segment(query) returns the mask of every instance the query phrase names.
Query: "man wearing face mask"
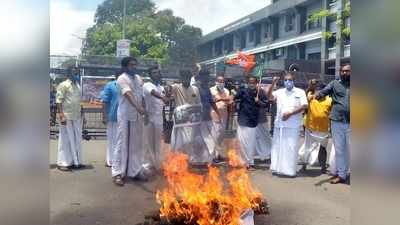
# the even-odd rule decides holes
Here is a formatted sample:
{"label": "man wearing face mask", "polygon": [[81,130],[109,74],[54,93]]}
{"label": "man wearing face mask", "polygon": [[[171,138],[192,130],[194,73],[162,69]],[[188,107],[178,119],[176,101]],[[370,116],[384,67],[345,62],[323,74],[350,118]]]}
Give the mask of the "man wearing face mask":
{"label": "man wearing face mask", "polygon": [[217,108],[220,117],[219,118],[215,110],[212,111],[213,126],[213,130],[214,136],[216,140],[216,147],[215,151],[216,153],[216,157],[215,161],[218,162],[227,156],[223,145],[224,139],[224,132],[227,126],[228,114],[228,107],[232,104],[233,100],[232,96],[230,95],[229,90],[225,88],[225,81],[223,76],[219,74],[216,78],[215,86],[211,87],[210,90]]}
{"label": "man wearing face mask", "polygon": [[137,61],[134,57],[126,57],[121,60],[122,74],[118,77],[117,82],[120,91],[119,104],[117,115],[117,121],[118,125],[117,132],[117,145],[114,152],[112,164],[112,175],[114,183],[119,186],[124,186],[124,178],[127,176],[137,180],[147,180],[143,165],[144,154],[143,139],[143,116],[145,113],[142,102],[143,89],[142,88],[143,84],[142,80],[136,71]]}
{"label": "man wearing face mask", "polygon": [[145,102],[147,117],[145,121],[145,128],[146,152],[145,156],[146,166],[152,169],[159,171],[161,167],[160,152],[161,137],[163,125],[163,119],[162,114],[164,105],[168,102],[163,86],[161,86],[161,75],[160,71],[157,66],[153,66],[148,69],[148,72],[151,79],[150,81],[144,83],[143,88],[143,94]]}
{"label": "man wearing face mask", "polygon": [[273,140],[271,154],[271,170],[273,174],[284,175],[284,176],[295,177],[297,172],[297,168],[299,137],[303,122],[302,114],[308,105],[307,99],[304,90],[294,87],[294,75],[291,73],[287,73],[284,77],[284,87],[273,92],[273,90],[280,77],[274,77],[270,88],[268,92],[269,99],[276,102],[277,107],[277,111],[275,120]]}
{"label": "man wearing face mask", "polygon": [[253,76],[249,76],[247,88],[243,88],[239,90],[235,97],[235,101],[238,106],[238,121],[237,136],[239,140],[241,148],[240,155],[245,164],[248,168],[254,166],[254,157],[256,149],[256,128],[258,124],[259,109],[262,107],[267,107],[268,101],[267,97],[263,91],[257,91],[257,78]]}
{"label": "man wearing face mask", "polygon": [[81,99],[81,91],[79,70],[74,67],[68,68],[67,80],[59,84],[57,88],[56,99],[57,108],[59,115],[59,120],[60,124],[59,131],[58,159],[57,164],[58,169],[62,171],[68,171],[72,168],[79,168],[83,167],[82,163],[81,142],[82,133],[81,132],[81,124],[82,112],[80,103]]}
{"label": "man wearing face mask", "polygon": [[350,85],[351,65],[346,63],[341,69],[340,80],[335,80],[330,83],[322,90],[315,95],[315,99],[321,99],[326,96],[330,96],[332,99],[332,107],[330,115],[332,139],[335,149],[335,157],[337,174],[332,177],[331,183],[333,184],[344,183],[347,179],[349,167],[350,155],[349,150],[351,129],[350,128]]}

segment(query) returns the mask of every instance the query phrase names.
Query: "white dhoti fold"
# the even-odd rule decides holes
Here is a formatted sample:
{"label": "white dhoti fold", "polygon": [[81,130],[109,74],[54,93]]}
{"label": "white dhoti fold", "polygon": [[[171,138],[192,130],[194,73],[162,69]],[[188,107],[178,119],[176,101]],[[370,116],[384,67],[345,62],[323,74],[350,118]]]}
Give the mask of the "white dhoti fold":
{"label": "white dhoti fold", "polygon": [[225,132],[225,128],[227,121],[223,119],[222,123],[214,122],[213,123],[212,135],[215,141],[214,157],[220,156],[223,157],[227,157],[226,148],[225,150],[224,142]]}
{"label": "white dhoti fold", "polygon": [[295,176],[297,171],[298,149],[299,142],[300,128],[275,128],[274,131],[273,141],[271,155],[271,171],[278,174],[290,176]]}
{"label": "white dhoti fold", "polygon": [[160,148],[162,135],[163,128],[162,124],[158,124],[153,122],[149,122],[144,128],[145,130],[144,135],[145,133],[145,149],[144,164],[146,168],[151,168],[160,169],[161,167],[161,152]]}
{"label": "white dhoti fold", "polygon": [[110,166],[112,165],[112,161],[113,153],[116,147],[117,141],[117,131],[118,123],[116,122],[108,121],[107,124],[107,146],[106,159],[106,163],[109,167]]}
{"label": "white dhoti fold", "polygon": [[144,151],[143,146],[143,125],[142,121],[138,120],[136,121],[120,120],[118,121],[117,140],[117,145],[114,152],[112,164],[112,177],[119,175],[123,177],[127,176],[130,177],[134,177],[138,175],[142,172],[143,168]]}
{"label": "white dhoti fold", "polygon": [[205,143],[202,136],[201,128],[201,124],[197,125],[183,126],[176,127],[175,125],[173,128],[171,138],[171,148],[175,151],[179,151],[184,153],[188,155],[191,163],[206,163],[210,162],[210,155],[208,151],[205,147]]}
{"label": "white dhoti fold", "polygon": [[320,146],[327,148],[328,142],[328,137],[329,137],[327,132],[324,132],[312,131],[308,129],[305,129],[305,133],[304,142],[302,146],[300,147],[299,152],[299,162],[306,165],[316,166],[318,163],[318,156],[320,148]]}
{"label": "white dhoti fold", "polygon": [[81,131],[81,120],[67,120],[65,125],[60,124],[59,129],[59,137],[58,154],[57,165],[66,167],[74,165],[77,166],[82,164],[81,145],[82,134]]}
{"label": "white dhoti fold", "polygon": [[240,144],[240,151],[239,151],[241,158],[246,165],[254,165],[254,156],[256,149],[256,131],[257,133],[256,127],[252,128],[252,127],[241,126],[239,125],[237,129],[237,136],[239,140]]}
{"label": "white dhoti fold", "polygon": [[213,132],[214,126],[214,125],[212,121],[211,120],[209,121],[202,121],[200,125],[200,128],[202,140],[203,144],[202,145],[203,150],[207,152],[209,156],[214,156],[216,155],[215,150],[216,144],[216,140],[214,136],[213,137],[214,130]]}
{"label": "white dhoti fold", "polygon": [[256,130],[256,153],[255,155],[259,157],[262,160],[269,159],[271,155],[272,141],[272,140],[269,133],[270,127],[268,123],[266,122],[267,123],[262,123],[257,125]]}

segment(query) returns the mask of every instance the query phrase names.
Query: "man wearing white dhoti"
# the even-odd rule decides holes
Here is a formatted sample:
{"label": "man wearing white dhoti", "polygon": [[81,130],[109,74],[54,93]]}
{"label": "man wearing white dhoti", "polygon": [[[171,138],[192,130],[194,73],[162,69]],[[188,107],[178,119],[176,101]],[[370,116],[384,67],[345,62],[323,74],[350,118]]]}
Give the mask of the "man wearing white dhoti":
{"label": "man wearing white dhoti", "polygon": [[175,84],[171,86],[171,93],[175,103],[174,118],[174,124],[171,137],[171,148],[175,151],[180,151],[188,154],[191,163],[205,163],[209,162],[209,154],[207,151],[203,151],[202,146],[201,127],[200,129],[201,119],[201,100],[198,88],[195,86],[190,85],[191,72],[188,70],[181,70],[180,75],[182,83],[180,84]]}
{"label": "man wearing white dhoti", "polygon": [[299,151],[300,161],[303,165],[302,171],[305,171],[308,164],[312,164],[318,161],[319,165],[321,168],[321,173],[326,173],[327,151],[328,140],[329,132],[329,116],[331,108],[332,99],[328,96],[317,101],[314,97],[316,91],[322,89],[322,84],[318,84],[318,81],[314,79],[311,79],[307,91],[308,108],[304,118],[305,134],[304,143]]}
{"label": "man wearing white dhoti", "polygon": [[56,96],[56,102],[59,115],[59,138],[58,153],[57,166],[60,171],[68,171],[72,168],[76,168],[78,169],[83,167],[82,163],[81,142],[82,135],[81,130],[81,117],[82,119],[80,101],[81,93],[81,89],[79,84],[80,80],[79,69],[71,67],[68,70],[67,78],[68,79],[58,85]]}
{"label": "man wearing white dhoti", "polygon": [[199,83],[199,91],[202,107],[202,115],[200,127],[202,140],[202,150],[209,153],[209,158],[207,162],[209,162],[217,157],[216,148],[216,144],[217,138],[214,134],[214,124],[212,120],[211,113],[212,108],[216,113],[216,117],[217,123],[221,124],[221,121],[218,109],[215,103],[210,90],[209,85],[210,74],[208,70],[204,69],[200,69],[198,77]]}
{"label": "man wearing white dhoti", "polygon": [[150,77],[150,81],[144,83],[143,88],[143,93],[147,115],[145,122],[145,141],[146,139],[145,148],[145,167],[148,168],[158,170],[161,168],[161,152],[160,147],[162,136],[163,123],[163,119],[162,114],[164,105],[168,100],[165,95],[165,91],[161,83],[161,75],[160,70],[156,67],[151,67],[148,71]]}
{"label": "man wearing white dhoti", "polygon": [[131,57],[124,57],[121,62],[122,68],[122,74],[118,77],[117,82],[120,92],[119,104],[117,114],[118,123],[117,134],[117,145],[113,155],[112,168],[112,175],[114,183],[119,186],[124,186],[124,178],[127,176],[139,180],[146,180],[146,176],[144,172],[143,163],[144,157],[143,136],[143,117],[145,111],[142,105],[142,98],[143,92],[142,88],[143,84],[142,80],[136,70],[137,62],[135,58]]}
{"label": "man wearing white dhoti", "polygon": [[116,80],[114,80],[107,83],[104,88],[101,94],[101,100],[103,104],[103,123],[107,125],[107,139],[106,162],[106,166],[111,168],[112,163],[112,159],[113,153],[116,147],[117,139],[117,118],[118,100],[119,92]]}
{"label": "man wearing white dhoti", "polygon": [[239,152],[242,160],[245,165],[249,168],[254,166],[254,157],[256,150],[256,146],[257,142],[256,137],[259,113],[260,107],[267,107],[268,101],[267,97],[264,92],[257,92],[257,78],[251,75],[248,79],[248,83],[247,88],[243,88],[239,90],[235,97],[235,101],[238,106],[238,121],[237,136],[239,140],[241,147]]}
{"label": "man wearing white dhoti", "polygon": [[277,112],[275,120],[274,132],[271,156],[271,170],[273,174],[283,175],[292,177],[296,176],[297,171],[297,167],[299,140],[300,131],[303,124],[302,114],[307,107],[308,104],[305,92],[301,89],[294,87],[294,75],[288,72],[284,77],[284,87],[273,92],[274,87],[280,78],[278,77],[274,77],[271,87],[268,91],[268,95],[270,100],[276,101],[277,107]]}
{"label": "man wearing white dhoti", "polygon": [[[266,160],[270,159],[272,143],[272,140],[270,134],[270,125],[267,116],[267,108],[265,107],[260,107],[259,112],[258,120],[258,124],[256,128],[256,149],[255,156],[262,161],[266,161]],[[260,86],[259,91],[265,93],[266,96],[265,88],[261,87]]]}
{"label": "man wearing white dhoti", "polygon": [[223,75],[218,75],[216,78],[215,86],[211,87],[210,90],[218,111],[218,115],[214,109],[211,114],[213,121],[213,135],[216,141],[215,151],[216,157],[213,161],[218,162],[227,157],[226,148],[224,145],[224,139],[225,131],[227,126],[228,118],[228,109],[231,105],[233,103],[233,99],[229,92],[229,90],[225,88],[225,81]]}

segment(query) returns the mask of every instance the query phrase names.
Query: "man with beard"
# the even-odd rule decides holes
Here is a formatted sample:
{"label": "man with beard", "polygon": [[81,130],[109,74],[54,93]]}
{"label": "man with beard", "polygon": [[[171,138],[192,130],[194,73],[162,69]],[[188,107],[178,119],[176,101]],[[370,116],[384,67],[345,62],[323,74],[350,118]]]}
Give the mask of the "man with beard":
{"label": "man with beard", "polygon": [[275,121],[273,141],[271,153],[271,170],[273,174],[284,175],[284,176],[295,177],[297,172],[298,150],[300,132],[302,128],[303,122],[302,114],[307,107],[308,104],[305,92],[301,89],[294,86],[294,75],[291,73],[287,73],[284,77],[284,88],[281,88],[275,91],[272,91],[280,78],[274,76],[271,87],[268,91],[268,96],[271,101],[276,101],[277,111]]}
{"label": "man with beard", "polygon": [[257,91],[257,78],[253,76],[249,76],[247,88],[243,88],[239,90],[235,97],[235,101],[238,106],[238,121],[237,136],[240,142],[241,149],[240,151],[240,155],[245,165],[249,168],[254,166],[254,157],[256,149],[256,142],[257,144],[256,135],[257,127],[258,123],[259,111],[261,107],[267,107],[268,101],[267,96],[261,91]]}
{"label": "man with beard", "polygon": [[142,102],[143,89],[142,88],[143,84],[142,80],[138,74],[136,69],[137,65],[137,60],[132,57],[124,57],[121,62],[122,70],[122,74],[118,77],[117,82],[120,92],[119,105],[117,115],[118,124],[117,133],[117,145],[113,155],[112,168],[112,176],[115,184],[119,186],[124,186],[124,178],[127,176],[137,180],[147,180],[144,170],[143,165],[144,152],[143,147],[143,116],[145,113]]}
{"label": "man with beard", "polygon": [[82,114],[80,102],[81,100],[81,91],[79,70],[74,67],[68,68],[67,80],[59,84],[57,88],[56,99],[57,108],[59,115],[59,120],[60,124],[59,131],[58,159],[57,164],[58,169],[62,171],[68,171],[72,168],[79,168],[83,167],[82,163],[81,142],[82,137],[81,126],[82,126],[81,122]]}
{"label": "man with beard", "polygon": [[332,178],[331,183],[333,184],[344,183],[347,179],[349,167],[350,155],[349,149],[350,141],[350,135],[351,131],[350,126],[350,85],[351,65],[346,63],[341,69],[340,80],[335,80],[330,83],[322,90],[316,94],[315,98],[319,100],[326,96],[330,96],[332,99],[332,107],[330,115],[331,125],[331,129],[333,144],[335,148],[335,157],[337,174]]}

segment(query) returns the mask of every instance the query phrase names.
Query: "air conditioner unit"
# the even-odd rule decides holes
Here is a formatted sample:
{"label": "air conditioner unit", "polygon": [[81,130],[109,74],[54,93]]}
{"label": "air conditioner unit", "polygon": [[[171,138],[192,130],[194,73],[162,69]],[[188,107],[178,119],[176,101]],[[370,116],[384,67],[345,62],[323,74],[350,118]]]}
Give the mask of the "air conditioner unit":
{"label": "air conditioner unit", "polygon": [[275,55],[279,57],[279,56],[283,56],[284,54],[283,48],[278,48],[280,49],[276,49],[276,51]]}

